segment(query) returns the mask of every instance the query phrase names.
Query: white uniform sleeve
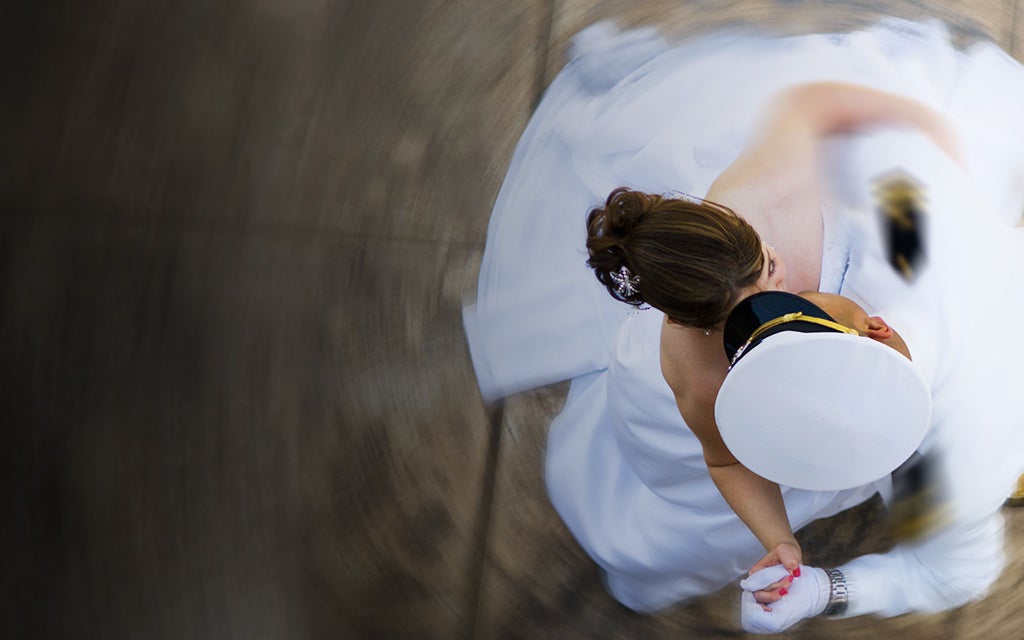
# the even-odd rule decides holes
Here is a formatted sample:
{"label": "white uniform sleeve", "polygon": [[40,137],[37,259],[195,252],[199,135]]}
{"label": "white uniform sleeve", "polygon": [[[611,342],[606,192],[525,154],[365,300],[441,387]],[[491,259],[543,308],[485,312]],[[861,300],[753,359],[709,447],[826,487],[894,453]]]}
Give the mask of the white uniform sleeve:
{"label": "white uniform sleeve", "polygon": [[898,545],[888,553],[862,556],[841,567],[850,589],[850,604],[843,618],[871,613],[883,616],[893,616],[914,611],[934,612],[957,607],[985,596],[1005,565],[1003,523],[1002,515],[997,512],[985,518],[969,523],[958,523],[919,544]]}

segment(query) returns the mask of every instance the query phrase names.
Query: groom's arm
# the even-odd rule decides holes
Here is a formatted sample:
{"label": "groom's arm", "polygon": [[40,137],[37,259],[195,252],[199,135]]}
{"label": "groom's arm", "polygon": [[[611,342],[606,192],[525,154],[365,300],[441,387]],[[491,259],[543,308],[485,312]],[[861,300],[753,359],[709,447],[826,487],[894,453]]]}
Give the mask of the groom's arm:
{"label": "groom's arm", "polygon": [[820,82],[796,86],[781,93],[768,104],[750,141],[734,162],[722,172],[710,187],[707,197],[713,200],[722,193],[735,197],[747,192],[755,193],[762,201],[765,197],[783,200],[801,197],[817,197],[821,144],[830,137],[884,126],[919,130],[955,161],[962,164],[959,141],[945,117],[924,104],[898,95],[849,84],[830,82]]}
{"label": "groom's arm", "polygon": [[884,616],[894,616],[913,611],[932,612],[953,608],[984,597],[1005,565],[1003,523],[1001,514],[994,513],[988,517],[972,523],[959,523],[917,545],[899,545],[887,553],[862,556],[840,567],[850,587],[849,607],[842,618],[872,613]]}
{"label": "groom's arm", "polygon": [[750,142],[733,165],[722,174],[725,180],[734,179],[730,174],[757,174],[776,171],[780,161],[803,163],[815,160],[820,141],[830,136],[881,126],[914,128],[925,134],[950,157],[959,162],[961,154],[956,136],[945,117],[922,103],[894,94],[850,84],[831,82],[821,82],[799,85],[780,93],[768,106]]}
{"label": "groom's arm", "polygon": [[832,618],[842,618],[870,614],[889,617],[911,612],[936,612],[960,606],[983,597],[1004,567],[1002,518],[996,513],[970,524],[961,522],[917,545],[899,545],[887,553],[862,556],[833,571],[805,566],[804,575],[793,582],[789,594],[766,609],[757,605],[752,592],[783,575],[777,567],[766,569],[741,582],[741,615],[744,629],[757,633],[779,633],[808,617],[824,614]]}

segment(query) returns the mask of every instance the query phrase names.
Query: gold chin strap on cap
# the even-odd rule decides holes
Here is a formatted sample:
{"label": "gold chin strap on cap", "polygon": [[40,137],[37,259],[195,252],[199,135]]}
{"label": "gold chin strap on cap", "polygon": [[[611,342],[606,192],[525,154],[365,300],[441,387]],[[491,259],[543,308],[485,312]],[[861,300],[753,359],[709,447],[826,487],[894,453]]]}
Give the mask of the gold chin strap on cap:
{"label": "gold chin strap on cap", "polygon": [[765,322],[752,332],[747,341],[737,350],[730,363],[730,369],[752,342],[768,330],[783,324],[797,321],[818,324],[849,335],[860,336],[859,332],[846,326],[833,321],[813,316],[806,316],[801,312],[792,312]]}

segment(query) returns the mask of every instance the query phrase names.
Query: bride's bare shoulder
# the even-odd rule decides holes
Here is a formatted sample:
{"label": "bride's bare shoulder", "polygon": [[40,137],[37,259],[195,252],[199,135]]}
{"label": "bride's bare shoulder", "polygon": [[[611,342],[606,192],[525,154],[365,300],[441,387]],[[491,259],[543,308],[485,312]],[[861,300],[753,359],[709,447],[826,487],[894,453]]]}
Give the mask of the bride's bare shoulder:
{"label": "bride's bare shoulder", "polygon": [[673,392],[679,412],[687,426],[701,442],[706,458],[716,460],[729,460],[731,456],[721,439],[714,417],[715,400],[727,370],[724,353],[714,347],[721,344],[717,338],[666,323],[662,331],[661,359],[663,375]]}
{"label": "bride's bare shoulder", "polygon": [[677,402],[691,407],[713,405],[727,368],[724,355],[713,347],[720,342],[712,336],[696,335],[702,333],[666,322],[662,325],[660,352],[662,374],[676,398]]}

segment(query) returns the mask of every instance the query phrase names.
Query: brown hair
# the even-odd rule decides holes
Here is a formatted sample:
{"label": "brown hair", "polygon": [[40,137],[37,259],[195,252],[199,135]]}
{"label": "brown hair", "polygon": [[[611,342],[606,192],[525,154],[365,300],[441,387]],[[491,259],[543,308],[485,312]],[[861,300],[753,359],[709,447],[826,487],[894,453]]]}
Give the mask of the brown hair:
{"label": "brown hair", "polygon": [[[708,201],[663,197],[619,187],[609,195],[604,206],[592,209],[587,216],[589,265],[614,298],[635,306],[647,304],[660,310],[677,323],[702,328],[714,327],[723,321],[736,302],[741,289],[757,282],[765,265],[761,242],[753,227],[727,207]],[[623,296],[611,275],[624,266],[639,279],[638,292]]]}

